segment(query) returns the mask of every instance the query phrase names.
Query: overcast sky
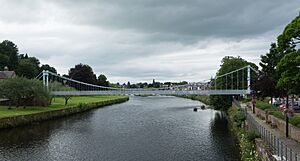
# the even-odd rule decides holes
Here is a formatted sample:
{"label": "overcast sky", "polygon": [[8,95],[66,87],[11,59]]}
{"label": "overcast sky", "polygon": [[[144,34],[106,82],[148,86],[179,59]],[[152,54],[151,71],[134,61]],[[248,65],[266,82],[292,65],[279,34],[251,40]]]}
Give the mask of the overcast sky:
{"label": "overcast sky", "polygon": [[135,82],[146,81],[151,82],[153,78],[159,81],[179,81],[186,80],[192,82],[208,79],[216,73],[224,56],[238,56],[258,64],[260,55],[265,54],[268,50],[271,42],[275,42],[277,37],[282,31],[285,25],[298,15],[300,10],[300,2],[296,0],[89,0],[29,0],[0,0],[0,41],[8,39],[17,44],[21,53],[27,53],[40,59],[41,63],[53,66],[62,74],[67,73],[70,68],[79,63],[89,64],[96,74],[105,74],[111,82]]}

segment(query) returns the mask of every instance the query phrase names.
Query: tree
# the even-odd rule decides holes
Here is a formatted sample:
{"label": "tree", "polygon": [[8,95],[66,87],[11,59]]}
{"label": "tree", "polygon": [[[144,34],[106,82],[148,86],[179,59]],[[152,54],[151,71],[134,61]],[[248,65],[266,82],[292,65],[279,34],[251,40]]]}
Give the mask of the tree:
{"label": "tree", "polygon": [[299,43],[300,43],[300,12],[299,15],[292,20],[285,28],[283,32],[278,38],[278,42],[279,48],[283,51],[281,52],[289,53],[293,51],[294,51],[295,46]]}
{"label": "tree", "polygon": [[255,80],[252,85],[254,91],[256,91],[257,98],[258,97],[262,99],[268,96],[277,96],[282,95],[278,92],[275,92],[279,90],[276,90],[276,86],[276,81],[271,78],[267,73],[259,73],[261,74],[257,77],[259,78]]}
{"label": "tree", "polygon": [[[6,55],[7,56],[9,60],[8,59],[8,63],[7,65],[10,70],[15,70],[17,68],[18,62],[18,51],[19,53],[17,46],[12,42],[8,40],[4,40],[1,44],[0,42],[0,52],[2,55]],[[0,64],[0,66],[2,65],[3,67],[3,64]]]}
{"label": "tree", "polygon": [[300,92],[300,50],[296,51],[298,52],[292,52],[288,54],[285,55],[280,61],[277,66],[277,70],[281,73],[279,81],[277,83],[278,86],[282,88],[288,88],[289,90],[289,94],[299,94]]}
{"label": "tree", "polygon": [[[277,45],[274,43],[271,44],[270,52],[265,55],[261,56],[261,60],[260,65],[262,69],[264,77],[268,77],[269,80],[265,79],[257,80],[255,89],[262,92],[262,96],[279,96],[283,94],[284,89],[290,84],[286,83],[295,78],[290,77],[291,74],[295,74],[292,69],[290,69],[288,63],[292,63],[290,59],[291,57],[295,57],[298,52],[295,46],[300,43],[300,15],[299,15],[290,22],[285,28],[283,32],[277,38]],[[294,67],[294,72],[298,70]],[[286,56],[291,53],[295,53],[288,56]],[[271,88],[274,92],[270,92]],[[268,86],[265,84],[268,83]],[[299,82],[299,80],[295,82]],[[291,71],[285,71],[289,70]],[[269,81],[272,80],[272,82]]]}
{"label": "tree", "polygon": [[0,81],[0,98],[8,98],[10,101],[10,105],[23,106],[30,104],[28,105],[42,105],[46,106],[49,105],[49,94],[44,88],[44,87],[40,81],[32,79],[27,79],[23,77],[16,77],[14,78],[6,79],[2,81]]}
{"label": "tree", "polygon": [[83,64],[80,63],[80,64],[75,65],[75,67],[70,69],[69,72],[69,77],[78,81],[83,81],[81,82],[89,83],[93,84],[96,83],[96,76],[93,71],[91,67],[89,65]]}
{"label": "tree", "polygon": [[101,74],[98,76],[97,83],[98,85],[108,87],[109,85],[109,81],[107,81],[107,79],[105,75]]}
{"label": "tree", "polygon": [[9,65],[9,57],[6,55],[0,53],[0,70],[1,70],[5,69],[3,68]]}
{"label": "tree", "polygon": [[265,55],[261,55],[261,62],[259,64],[262,68],[262,72],[266,74],[271,77],[276,78],[276,72],[275,68],[278,62],[280,61],[281,57],[282,56],[278,55],[278,51],[276,43],[272,43],[269,51],[270,52]]}
{"label": "tree", "polygon": [[39,65],[40,63],[38,59],[34,57],[30,57],[28,58],[20,59],[19,62],[19,64],[17,68],[16,73],[18,76],[22,76],[30,79],[31,78],[35,78],[39,73],[40,69]]}
{"label": "tree", "polygon": [[[227,56],[223,58],[221,63],[220,68],[215,76],[219,76],[235,70],[239,69],[248,65],[256,69],[258,69],[258,67],[253,63],[247,61],[239,57],[237,57]],[[244,87],[240,87],[245,89],[247,84],[245,79],[247,75],[248,74],[244,74],[244,79],[241,80],[245,82],[240,82],[240,85],[237,84],[236,81],[231,81],[237,79],[237,75],[233,75],[228,78],[228,81],[223,81],[219,79],[215,80],[213,80],[217,82],[212,82],[213,86],[212,88],[220,89],[224,89],[228,88],[237,89],[239,88],[239,86],[244,84]],[[216,109],[222,109],[227,110],[231,105],[233,95],[211,95],[210,98],[210,102],[215,108]],[[250,77],[254,77],[253,73]],[[241,72],[240,76],[243,76]]]}
{"label": "tree", "polygon": [[52,67],[48,64],[43,64],[41,67],[39,72],[42,72],[43,70],[47,70],[54,73],[57,73],[57,70],[53,67]]}

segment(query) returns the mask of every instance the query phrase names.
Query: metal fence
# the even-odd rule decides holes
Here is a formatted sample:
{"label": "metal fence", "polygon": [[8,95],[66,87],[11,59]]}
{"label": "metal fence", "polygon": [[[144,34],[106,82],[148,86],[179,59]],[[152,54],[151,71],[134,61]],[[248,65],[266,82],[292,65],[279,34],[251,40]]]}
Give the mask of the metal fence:
{"label": "metal fence", "polygon": [[274,157],[275,158],[278,160],[283,161],[300,161],[299,154],[298,154],[285,144],[279,137],[275,135],[267,129],[262,125],[257,122],[253,117],[253,116],[247,114],[247,110],[243,110],[246,112],[248,126],[252,129],[256,131],[261,135],[261,139],[265,141],[267,143],[271,150]]}

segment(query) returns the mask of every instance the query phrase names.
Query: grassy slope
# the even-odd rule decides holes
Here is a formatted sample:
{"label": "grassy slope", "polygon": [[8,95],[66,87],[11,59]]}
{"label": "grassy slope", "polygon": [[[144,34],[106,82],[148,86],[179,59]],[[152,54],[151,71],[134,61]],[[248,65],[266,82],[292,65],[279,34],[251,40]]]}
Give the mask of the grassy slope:
{"label": "grassy slope", "polygon": [[111,95],[113,96],[75,96],[70,98],[72,99],[69,99],[68,104],[67,106],[64,105],[65,101],[64,98],[60,97],[57,97],[53,99],[52,104],[48,107],[26,107],[24,110],[23,107],[16,108],[14,107],[10,110],[9,111],[7,106],[0,106],[0,118],[2,117],[6,117],[13,116],[30,114],[35,113],[48,111],[61,109],[71,107],[80,103],[91,103],[104,101],[116,99],[121,98],[127,97],[125,96],[115,96]]}

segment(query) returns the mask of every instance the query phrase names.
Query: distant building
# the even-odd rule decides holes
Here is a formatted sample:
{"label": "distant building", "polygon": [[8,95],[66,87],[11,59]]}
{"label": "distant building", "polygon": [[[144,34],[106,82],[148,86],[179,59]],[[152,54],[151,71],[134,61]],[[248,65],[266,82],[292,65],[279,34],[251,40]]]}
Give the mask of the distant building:
{"label": "distant building", "polygon": [[15,77],[16,75],[14,71],[9,71],[7,67],[6,68],[5,66],[4,71],[0,71],[0,80],[11,78]]}

